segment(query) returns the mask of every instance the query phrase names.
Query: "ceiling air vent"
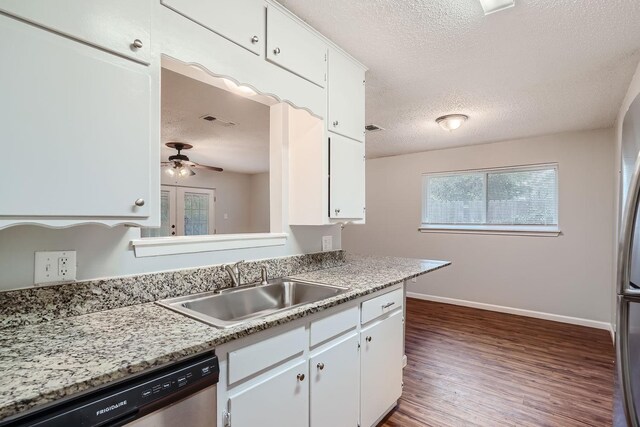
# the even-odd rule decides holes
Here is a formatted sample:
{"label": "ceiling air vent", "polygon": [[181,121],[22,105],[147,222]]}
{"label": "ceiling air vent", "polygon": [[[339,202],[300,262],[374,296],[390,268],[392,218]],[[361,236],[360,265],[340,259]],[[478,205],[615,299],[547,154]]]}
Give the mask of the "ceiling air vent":
{"label": "ceiling air vent", "polygon": [[381,127],[374,124],[370,124],[365,126],[365,129],[370,132],[374,132],[381,131],[385,130],[385,129]]}
{"label": "ceiling air vent", "polygon": [[237,124],[235,123],[230,121],[222,118],[221,117],[217,117],[210,115],[206,115],[201,117],[201,119],[211,122],[214,122],[219,124],[222,126],[229,127],[234,126]]}

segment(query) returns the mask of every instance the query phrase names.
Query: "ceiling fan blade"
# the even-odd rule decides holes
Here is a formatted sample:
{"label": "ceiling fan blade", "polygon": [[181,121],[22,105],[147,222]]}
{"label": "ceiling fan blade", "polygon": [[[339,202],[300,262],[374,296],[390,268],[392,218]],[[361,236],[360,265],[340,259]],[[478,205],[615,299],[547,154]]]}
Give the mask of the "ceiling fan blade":
{"label": "ceiling fan blade", "polygon": [[205,165],[200,164],[193,162],[193,166],[201,168],[203,168],[219,172],[223,172],[223,168]]}

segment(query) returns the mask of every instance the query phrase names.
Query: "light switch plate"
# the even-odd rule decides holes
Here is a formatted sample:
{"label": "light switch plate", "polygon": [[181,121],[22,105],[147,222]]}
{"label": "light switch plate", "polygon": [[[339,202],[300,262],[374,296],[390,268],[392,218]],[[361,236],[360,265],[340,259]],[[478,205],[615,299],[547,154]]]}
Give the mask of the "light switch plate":
{"label": "light switch plate", "polygon": [[35,252],[34,284],[52,283],[63,282],[67,282],[76,280],[76,251],[43,251],[39,252]]}
{"label": "light switch plate", "polygon": [[331,251],[332,249],[332,236],[323,236],[322,239],[322,251]]}

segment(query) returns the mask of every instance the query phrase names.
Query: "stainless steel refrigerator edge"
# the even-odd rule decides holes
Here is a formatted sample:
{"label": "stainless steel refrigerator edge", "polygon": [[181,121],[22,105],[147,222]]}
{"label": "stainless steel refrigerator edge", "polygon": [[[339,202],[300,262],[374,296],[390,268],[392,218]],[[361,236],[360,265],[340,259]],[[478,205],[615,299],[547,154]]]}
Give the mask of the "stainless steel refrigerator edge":
{"label": "stainless steel refrigerator edge", "polygon": [[616,340],[617,362],[626,418],[629,426],[639,427],[637,408],[640,408],[640,221],[638,205],[640,190],[640,162],[638,158],[640,151],[640,96],[634,100],[625,116],[623,124],[622,147],[622,170],[620,190],[622,213],[620,239],[618,252],[617,315]]}

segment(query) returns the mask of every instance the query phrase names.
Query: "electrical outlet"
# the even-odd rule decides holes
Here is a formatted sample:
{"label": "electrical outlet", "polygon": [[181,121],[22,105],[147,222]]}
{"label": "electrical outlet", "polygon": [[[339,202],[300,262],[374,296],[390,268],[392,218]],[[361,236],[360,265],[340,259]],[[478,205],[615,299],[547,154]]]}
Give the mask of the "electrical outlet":
{"label": "electrical outlet", "polygon": [[331,251],[332,249],[332,236],[323,236],[322,239],[322,251]]}
{"label": "electrical outlet", "polygon": [[34,284],[52,283],[74,281],[76,278],[76,251],[49,251],[45,252],[35,252],[34,280]]}

